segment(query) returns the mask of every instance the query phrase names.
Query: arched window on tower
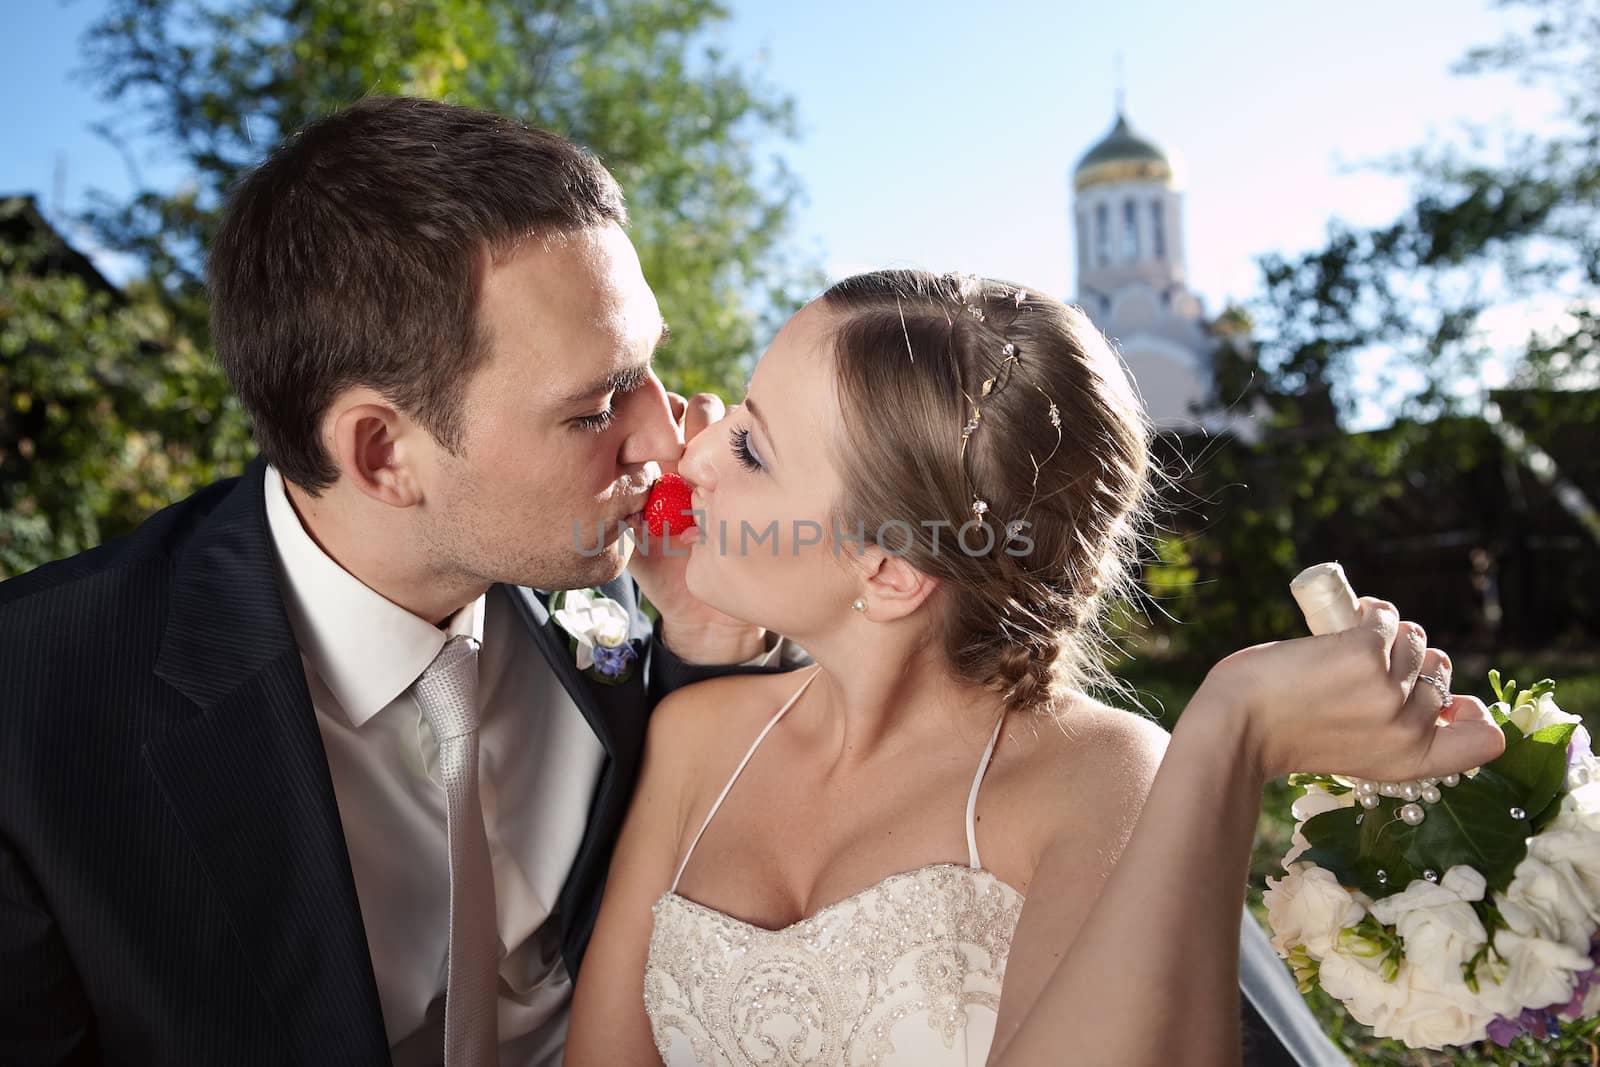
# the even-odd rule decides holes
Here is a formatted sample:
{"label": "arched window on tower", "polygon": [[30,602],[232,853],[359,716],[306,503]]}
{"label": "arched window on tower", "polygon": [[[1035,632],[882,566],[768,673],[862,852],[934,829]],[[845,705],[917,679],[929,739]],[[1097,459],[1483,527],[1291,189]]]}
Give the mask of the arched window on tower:
{"label": "arched window on tower", "polygon": [[1140,246],[1136,202],[1130,198],[1124,202],[1123,223],[1123,259],[1127,261],[1137,261],[1140,257]]}
{"label": "arched window on tower", "polygon": [[1088,220],[1088,213],[1080,209],[1077,213],[1077,236],[1078,268],[1081,273],[1089,269],[1090,261],[1089,251],[1091,238]]}
{"label": "arched window on tower", "polygon": [[1110,264],[1110,233],[1109,210],[1108,205],[1103,202],[1096,205],[1095,214],[1095,257],[1097,266],[1105,266]]}
{"label": "arched window on tower", "polygon": [[1152,244],[1152,255],[1159,260],[1165,258],[1166,253],[1164,227],[1164,216],[1163,205],[1161,201],[1157,200],[1151,202]]}

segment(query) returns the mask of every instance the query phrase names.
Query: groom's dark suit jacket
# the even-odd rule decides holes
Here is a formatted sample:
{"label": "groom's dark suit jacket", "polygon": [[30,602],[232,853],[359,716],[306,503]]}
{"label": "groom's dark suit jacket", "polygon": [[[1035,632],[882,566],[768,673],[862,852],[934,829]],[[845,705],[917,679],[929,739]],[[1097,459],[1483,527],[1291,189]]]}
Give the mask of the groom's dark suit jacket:
{"label": "groom's dark suit jacket", "polygon": [[[379,1000],[333,788],[299,653],[279,594],[259,461],[242,478],[216,484],[151,518],[133,536],[0,584],[0,1064],[387,1064],[389,1057]],[[601,686],[577,672],[540,593],[500,586],[489,594],[510,597],[607,754],[581,847],[558,903],[564,957],[575,974],[593,926],[610,855],[636,779],[648,712],[672,688],[731,668],[692,667],[654,641],[630,580],[623,576],[603,590],[630,610],[643,669],[620,687]],[[1247,1030],[1256,1029],[1252,1064],[1290,1063],[1246,1005]]]}
{"label": "groom's dark suit jacket", "polygon": [[[219,483],[149,519],[133,536],[0,584],[0,1064],[112,1061],[133,1064],[388,1063],[385,1030],[335,796],[300,657],[280,596],[258,462],[239,479]],[[575,974],[593,925],[608,862],[636,779],[649,709],[669,690],[721,670],[685,665],[656,641],[625,575],[602,589],[633,614],[632,639],[644,665],[622,686],[600,685],[579,673],[541,593],[501,586],[489,594],[509,597],[603,746],[606,756],[578,856],[558,901],[563,955]]]}

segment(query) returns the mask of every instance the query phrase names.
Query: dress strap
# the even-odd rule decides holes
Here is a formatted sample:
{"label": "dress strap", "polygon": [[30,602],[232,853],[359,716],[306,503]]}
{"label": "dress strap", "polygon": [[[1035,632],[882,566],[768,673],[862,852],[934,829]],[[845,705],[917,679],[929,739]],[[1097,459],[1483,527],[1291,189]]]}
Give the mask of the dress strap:
{"label": "dress strap", "polygon": [[965,821],[967,842],[969,849],[969,866],[974,869],[981,869],[975,830],[975,810],[980,786],[993,754],[1004,720],[1003,711],[996,723],[975,775],[967,803]]}
{"label": "dress strap", "polygon": [[695,848],[736,781],[761,743],[770,731],[799,698],[821,671],[820,664],[799,688],[768,722],[756,738],[715,801],[689,847],[678,868],[669,891],[675,893],[682,875]]}

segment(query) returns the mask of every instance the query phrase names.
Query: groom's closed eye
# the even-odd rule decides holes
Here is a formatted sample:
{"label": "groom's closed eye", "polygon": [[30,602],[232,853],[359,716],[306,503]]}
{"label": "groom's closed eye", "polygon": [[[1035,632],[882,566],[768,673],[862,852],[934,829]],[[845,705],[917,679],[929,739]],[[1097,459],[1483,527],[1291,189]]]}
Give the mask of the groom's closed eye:
{"label": "groom's closed eye", "polygon": [[604,407],[600,411],[576,417],[571,420],[573,427],[583,431],[597,433],[608,427],[615,414],[612,402],[617,394],[625,394],[638,388],[649,379],[652,368],[650,363],[610,376],[601,389],[595,389],[595,393],[604,392]]}

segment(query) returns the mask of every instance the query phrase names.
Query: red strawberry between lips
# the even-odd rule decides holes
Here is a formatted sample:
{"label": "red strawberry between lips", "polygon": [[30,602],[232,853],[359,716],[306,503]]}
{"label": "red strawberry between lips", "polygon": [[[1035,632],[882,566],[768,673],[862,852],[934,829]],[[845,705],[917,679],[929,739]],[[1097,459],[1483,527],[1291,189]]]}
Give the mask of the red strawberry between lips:
{"label": "red strawberry between lips", "polygon": [[651,533],[658,537],[668,533],[675,535],[695,525],[694,519],[690,512],[692,507],[691,490],[683,478],[676,473],[666,473],[661,476],[652,488],[643,511],[644,522]]}

